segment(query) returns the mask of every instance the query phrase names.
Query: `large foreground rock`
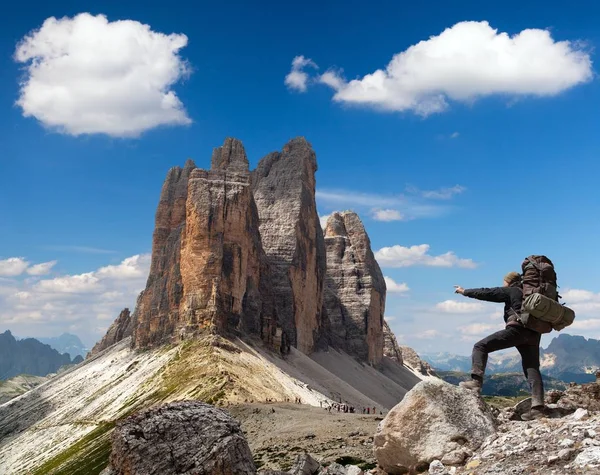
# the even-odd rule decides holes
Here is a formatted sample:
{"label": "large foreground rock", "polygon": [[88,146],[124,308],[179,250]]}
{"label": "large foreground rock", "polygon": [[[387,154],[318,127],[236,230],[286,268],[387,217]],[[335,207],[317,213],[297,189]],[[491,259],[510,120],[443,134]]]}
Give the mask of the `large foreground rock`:
{"label": "large foreground rock", "polygon": [[397,406],[392,409],[381,423],[374,438],[374,450],[379,466],[390,474],[404,474],[410,470],[426,468],[428,464],[437,459],[446,464],[460,464],[478,448],[488,436],[495,432],[495,422],[490,410],[481,399],[471,392],[440,380],[427,380],[416,385]]}
{"label": "large foreground rock", "polygon": [[143,411],[128,418],[115,429],[112,436],[112,449],[109,466],[102,475],[242,475],[257,474],[250,449],[238,423],[225,412],[207,404],[194,401],[185,401]]}

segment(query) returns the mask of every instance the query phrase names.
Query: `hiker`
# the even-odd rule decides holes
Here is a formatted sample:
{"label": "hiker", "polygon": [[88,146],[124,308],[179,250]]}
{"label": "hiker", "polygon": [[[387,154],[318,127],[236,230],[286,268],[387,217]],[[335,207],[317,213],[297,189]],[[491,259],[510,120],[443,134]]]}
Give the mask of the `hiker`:
{"label": "hiker", "polygon": [[530,412],[522,415],[522,420],[529,420],[538,419],[545,416],[544,391],[542,379],[540,371],[539,350],[541,334],[524,326],[521,322],[517,320],[521,309],[523,297],[521,275],[516,272],[510,272],[504,278],[502,287],[487,288],[465,289],[460,286],[455,286],[455,292],[464,296],[490,302],[504,303],[504,320],[506,324],[505,329],[494,333],[474,344],[472,355],[472,361],[471,380],[459,383],[461,387],[481,393],[485,371],[489,353],[500,350],[515,347],[521,355],[523,371],[528,382],[532,393],[532,407]]}

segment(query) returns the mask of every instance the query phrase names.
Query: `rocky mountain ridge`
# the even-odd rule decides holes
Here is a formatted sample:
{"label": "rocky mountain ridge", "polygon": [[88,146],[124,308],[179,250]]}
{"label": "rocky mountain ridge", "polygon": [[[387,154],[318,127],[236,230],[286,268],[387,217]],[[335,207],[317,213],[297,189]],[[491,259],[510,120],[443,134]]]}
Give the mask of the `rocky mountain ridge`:
{"label": "rocky mountain ridge", "polygon": [[[541,368],[542,373],[567,383],[571,382],[582,383],[590,382],[595,380],[595,371],[600,369],[600,340],[588,339],[582,336],[571,335],[566,333],[562,333],[552,339],[547,348],[540,348]],[[422,358],[439,371],[448,371],[469,372],[471,367],[471,360],[470,356],[457,355],[449,353],[436,353],[434,354],[422,354]],[[521,372],[521,360],[519,355],[515,350],[507,352],[491,353],[488,363],[488,374]]]}
{"label": "rocky mountain ridge", "polygon": [[20,375],[45,376],[51,373],[56,373],[62,366],[79,363],[82,359],[79,355],[73,359],[66,353],[61,354],[56,350],[47,345],[42,343],[35,339],[29,338],[17,340],[8,329],[0,335],[0,380],[8,379]]}

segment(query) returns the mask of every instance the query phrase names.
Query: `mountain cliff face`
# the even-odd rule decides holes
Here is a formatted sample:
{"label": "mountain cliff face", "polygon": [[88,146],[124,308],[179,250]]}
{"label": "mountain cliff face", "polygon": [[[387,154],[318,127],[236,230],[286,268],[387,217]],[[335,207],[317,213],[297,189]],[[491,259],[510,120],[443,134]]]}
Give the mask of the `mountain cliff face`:
{"label": "mountain cliff face", "polygon": [[[0,380],[8,379],[21,374],[41,376],[56,372],[61,366],[73,363],[68,353],[61,354],[50,346],[42,343],[32,338],[17,340],[8,330],[0,335]],[[77,363],[82,359],[78,356]]]}
{"label": "mountain cliff face", "polygon": [[194,337],[205,331],[222,334],[233,331],[240,331],[258,335],[278,349],[281,345],[281,334],[276,332],[276,319],[270,287],[268,264],[260,241],[258,214],[253,198],[247,158],[242,143],[234,139],[227,139],[223,146],[214,150],[211,170],[198,169],[190,159],[183,169],[175,168],[170,170],[162,190],[156,218],[151,268],[147,286],[140,297],[134,317],[133,341],[135,347],[149,347]]}
{"label": "mountain cliff face", "polygon": [[304,138],[293,139],[279,152],[274,152],[263,158],[251,173],[242,142],[228,137],[222,147],[214,149],[210,170],[200,169],[189,159],[183,168],[175,167],[170,170],[163,186],[157,210],[150,272],[145,290],[141,292],[133,316],[120,315],[94,353],[131,334],[134,348],[147,348],[197,337],[207,332],[220,335],[234,334],[259,336],[271,348],[287,353],[294,347],[306,354],[332,346],[372,365],[380,365],[384,354],[384,333],[383,320],[386,290],[384,278],[371,250],[369,238],[359,217],[354,212],[332,213],[324,235],[317,212],[315,197],[316,154]]}
{"label": "mountain cliff face", "polygon": [[326,295],[324,307],[329,321],[329,333],[332,344],[345,350],[349,353],[356,355],[361,359],[376,365],[380,363],[384,353],[384,334],[383,330],[386,287],[383,275],[374,257],[367,234],[362,223],[356,213],[352,212],[332,213],[328,219],[325,231],[325,239],[327,254]]}
{"label": "mountain cliff face", "polygon": [[292,345],[306,354],[314,350],[323,332],[324,323],[322,313],[323,289],[326,267],[325,245],[315,200],[315,173],[317,169],[316,156],[309,143],[304,138],[297,138],[286,144],[281,152],[271,153],[262,159],[253,173],[253,189],[260,220],[260,235],[271,269],[273,291],[276,301],[280,324]]}

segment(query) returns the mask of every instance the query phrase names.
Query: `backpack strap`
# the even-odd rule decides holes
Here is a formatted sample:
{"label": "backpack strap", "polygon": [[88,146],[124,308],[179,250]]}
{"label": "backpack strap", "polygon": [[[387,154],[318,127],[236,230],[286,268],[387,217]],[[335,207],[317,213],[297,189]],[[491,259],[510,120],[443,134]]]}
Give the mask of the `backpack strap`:
{"label": "backpack strap", "polygon": [[527,259],[532,266],[541,274],[541,269],[538,265],[531,257],[527,257]]}

